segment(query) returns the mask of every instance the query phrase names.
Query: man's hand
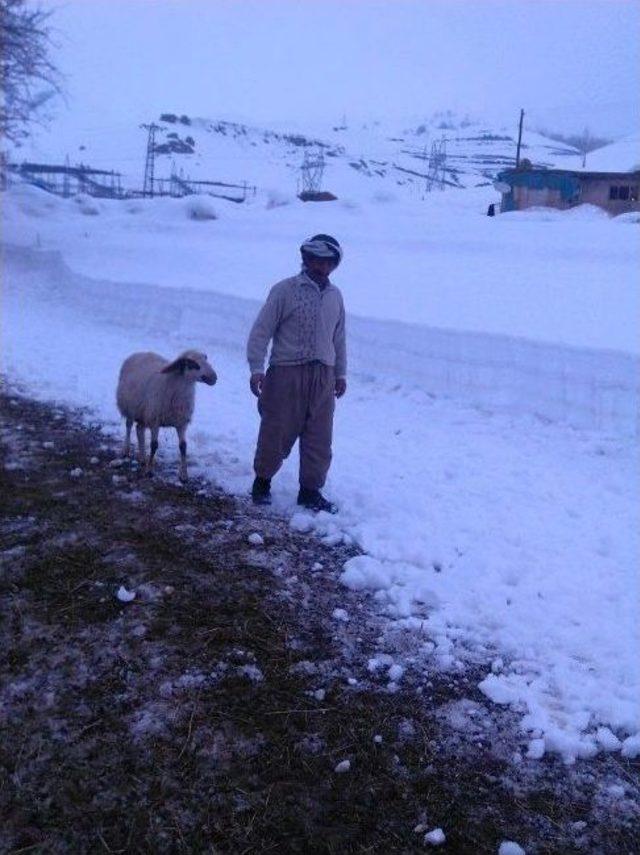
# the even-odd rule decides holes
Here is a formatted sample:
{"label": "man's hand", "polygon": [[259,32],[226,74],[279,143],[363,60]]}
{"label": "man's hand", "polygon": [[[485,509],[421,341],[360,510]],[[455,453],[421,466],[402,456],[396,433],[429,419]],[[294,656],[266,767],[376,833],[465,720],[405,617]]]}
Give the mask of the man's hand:
{"label": "man's hand", "polygon": [[335,381],[335,394],[336,398],[341,398],[345,393],[347,389],[347,382],[345,378],[337,378]]}
{"label": "man's hand", "polygon": [[251,391],[256,397],[260,397],[262,390],[265,377],[264,373],[255,373],[251,375],[250,382],[250,387]]}

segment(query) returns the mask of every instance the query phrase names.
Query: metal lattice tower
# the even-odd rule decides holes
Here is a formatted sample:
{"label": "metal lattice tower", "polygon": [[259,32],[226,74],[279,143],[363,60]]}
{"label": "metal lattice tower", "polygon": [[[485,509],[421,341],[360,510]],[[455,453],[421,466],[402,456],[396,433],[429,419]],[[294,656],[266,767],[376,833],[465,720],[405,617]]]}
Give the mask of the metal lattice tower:
{"label": "metal lattice tower", "polygon": [[325,164],[324,155],[320,149],[314,157],[306,150],[301,168],[302,184],[302,191],[305,193],[316,193],[320,191]]}
{"label": "metal lattice tower", "polygon": [[160,127],[154,123],[150,125],[144,124],[141,127],[148,130],[148,134],[143,189],[143,196],[148,196],[153,197],[154,193],[154,166],[155,144],[155,133]]}
{"label": "metal lattice tower", "polygon": [[441,140],[433,142],[429,159],[428,175],[426,183],[426,191],[430,191],[437,187],[439,189],[444,190],[445,184],[446,154],[446,140],[443,136]]}

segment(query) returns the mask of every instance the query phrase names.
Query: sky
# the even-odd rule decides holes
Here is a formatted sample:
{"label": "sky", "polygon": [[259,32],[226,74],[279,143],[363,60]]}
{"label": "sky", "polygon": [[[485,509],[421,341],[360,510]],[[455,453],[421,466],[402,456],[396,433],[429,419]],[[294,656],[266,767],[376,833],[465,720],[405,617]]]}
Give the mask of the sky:
{"label": "sky", "polygon": [[333,121],[348,119],[428,117],[436,109],[449,109],[506,121],[524,107],[530,128],[545,126],[567,132],[589,126],[592,132],[617,136],[634,131],[639,123],[638,85],[640,78],[640,0],[320,0],[65,0],[41,0],[40,5],[53,13],[51,19],[56,45],[54,57],[66,78],[67,102],[58,111],[85,114],[87,121],[129,119],[148,121],[167,111],[211,118],[239,118],[253,123]]}

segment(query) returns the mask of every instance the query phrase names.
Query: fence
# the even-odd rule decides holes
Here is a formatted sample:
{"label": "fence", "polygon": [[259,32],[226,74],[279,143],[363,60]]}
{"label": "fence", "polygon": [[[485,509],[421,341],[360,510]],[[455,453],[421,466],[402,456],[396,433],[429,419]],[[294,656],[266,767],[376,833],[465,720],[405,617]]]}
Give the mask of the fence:
{"label": "fence", "polygon": [[136,189],[123,187],[121,173],[111,170],[98,170],[82,164],[75,166],[24,162],[20,164],[1,162],[0,167],[0,189],[5,189],[8,175],[13,174],[25,181],[46,191],[66,198],[74,195],[85,194],[100,198],[121,199],[151,195],[179,197],[206,193],[208,195],[238,203],[246,201],[249,196],[255,196],[257,191],[256,187],[245,182],[238,184],[209,180],[193,180],[174,173],[168,178],[152,178],[152,190],[150,194]]}

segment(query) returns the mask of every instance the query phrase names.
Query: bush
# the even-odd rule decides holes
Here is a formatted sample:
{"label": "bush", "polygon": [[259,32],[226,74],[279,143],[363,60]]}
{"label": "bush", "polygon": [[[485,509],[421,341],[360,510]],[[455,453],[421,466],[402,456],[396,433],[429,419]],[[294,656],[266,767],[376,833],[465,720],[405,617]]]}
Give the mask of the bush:
{"label": "bush", "polygon": [[397,198],[395,195],[390,193],[386,191],[379,191],[374,193],[371,200],[379,204],[385,204],[395,202]]}
{"label": "bush", "polygon": [[100,208],[95,200],[90,197],[83,194],[81,194],[73,198],[76,204],[77,204],[81,213],[87,216],[95,216],[100,214],[101,212]]}
{"label": "bush", "polygon": [[291,204],[292,198],[278,191],[269,191],[266,205],[266,209],[270,210],[279,207],[285,206]]}
{"label": "bush", "polygon": [[187,199],[186,208],[187,215],[189,219],[197,221],[208,221],[218,219],[218,215],[209,200],[201,197],[191,197]]}

